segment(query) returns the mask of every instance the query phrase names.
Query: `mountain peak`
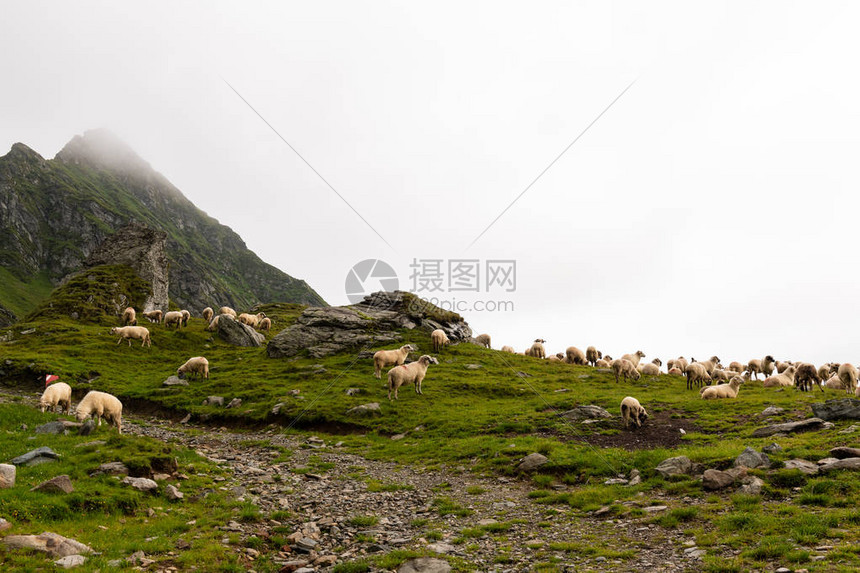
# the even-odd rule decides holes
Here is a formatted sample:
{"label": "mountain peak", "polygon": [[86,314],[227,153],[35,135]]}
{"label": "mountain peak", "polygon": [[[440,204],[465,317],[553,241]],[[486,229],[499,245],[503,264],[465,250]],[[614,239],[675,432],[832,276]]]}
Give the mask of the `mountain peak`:
{"label": "mountain peak", "polygon": [[19,142],[12,145],[9,153],[3,157],[14,158],[19,158],[29,160],[44,161],[44,159],[41,155],[25,144]]}
{"label": "mountain peak", "polygon": [[134,174],[147,174],[153,171],[151,165],[134,152],[128,145],[112,132],[104,128],[85,131],[83,135],[75,135],[54,158],[66,163],[85,164],[106,169]]}

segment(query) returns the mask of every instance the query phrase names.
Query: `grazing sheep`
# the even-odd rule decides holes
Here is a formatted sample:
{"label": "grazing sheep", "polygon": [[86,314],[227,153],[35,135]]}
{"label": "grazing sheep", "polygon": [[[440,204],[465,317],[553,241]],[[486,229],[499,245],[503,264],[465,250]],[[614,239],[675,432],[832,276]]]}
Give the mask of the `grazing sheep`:
{"label": "grazing sheep", "polygon": [[572,347],[567,348],[564,357],[566,363],[580,365],[587,365],[586,354],[576,347],[570,346]]}
{"label": "grazing sheep", "polygon": [[189,318],[190,320],[191,315],[189,311],[184,309],[180,311],[182,318],[182,326],[186,328]]}
{"label": "grazing sheep", "polygon": [[200,356],[191,358],[177,369],[177,377],[184,378],[189,374],[200,375],[205,379],[209,379],[209,362],[205,357]]}
{"label": "grazing sheep", "polygon": [[547,359],[549,361],[553,361],[558,362],[565,361],[565,355],[562,353],[556,353],[556,354],[548,356]]}
{"label": "grazing sheep", "polygon": [[543,345],[546,341],[543,339],[535,339],[534,343],[530,348],[526,350],[525,355],[543,359],[546,355],[545,349]]}
{"label": "grazing sheep", "polygon": [[626,384],[628,377],[634,380],[640,380],[640,374],[633,363],[624,358],[614,360],[609,364],[614,373],[617,384],[619,381],[619,377],[623,375]]}
{"label": "grazing sheep", "polygon": [[685,372],[687,367],[690,363],[685,357],[681,356],[675,360],[675,366],[681,370],[683,372]]}
{"label": "grazing sheep", "polygon": [[505,352],[514,354],[516,353],[513,347],[506,345],[501,348],[502,353],[503,352]]}
{"label": "grazing sheep", "polygon": [[142,313],[144,317],[148,319],[152,323],[161,323],[163,318],[163,314],[161,310],[154,310],[148,311]]}
{"label": "grazing sheep", "polygon": [[796,367],[796,373],[794,379],[795,388],[802,391],[811,391],[812,383],[817,384],[823,393],[822,381],[818,374],[817,370],[813,364],[807,363],[799,363]]}
{"label": "grazing sheep", "polygon": [[262,319],[258,325],[259,330],[269,331],[271,327],[271,319],[267,317],[266,317]]}
{"label": "grazing sheep", "polygon": [[641,364],[639,369],[641,374],[651,376],[657,376],[661,373],[659,365],[652,361],[652,363]]}
{"label": "grazing sheep", "polygon": [[775,361],[773,357],[768,354],[762,361],[761,366],[761,370],[762,374],[768,377],[772,375],[774,371],[775,367]]}
{"label": "grazing sheep", "polygon": [[732,371],[728,371],[717,368],[715,368],[712,376],[712,380],[719,381],[728,382],[733,375],[737,374]]}
{"label": "grazing sheep", "polygon": [[177,330],[181,328],[183,323],[183,314],[179,311],[168,311],[164,316],[164,325],[168,328],[175,323]]}
{"label": "grazing sheep", "polygon": [[422,355],[418,361],[408,364],[399,365],[388,371],[388,397],[391,401],[391,394],[393,389],[395,401],[398,397],[398,389],[402,384],[412,382],[418,395],[423,394],[421,386],[429,364],[438,364],[438,360],[434,357],[427,355]]}
{"label": "grazing sheep", "polygon": [[487,348],[491,348],[491,339],[490,335],[486,334],[480,334],[475,338],[475,342],[479,345],[483,346]]}
{"label": "grazing sheep", "polygon": [[203,319],[207,321],[207,323],[211,321],[214,315],[214,311],[211,307],[207,307],[203,309],[202,314]]}
{"label": "grazing sheep", "polygon": [[714,386],[709,386],[703,387],[700,391],[700,395],[702,399],[710,399],[733,398],[737,397],[740,385],[743,383],[743,379],[739,376],[733,376],[728,383],[721,384]]}
{"label": "grazing sheep", "polygon": [[685,370],[685,374],[687,378],[687,390],[691,389],[695,382],[700,388],[703,383],[710,384],[711,378],[703,364],[698,362],[690,363]]}
{"label": "grazing sheep", "polygon": [[842,390],[846,389],[843,384],[843,383],[838,374],[834,374],[824,382],[824,387],[832,389]]}
{"label": "grazing sheep", "polygon": [[858,375],[858,369],[849,363],[844,363],[839,366],[837,373],[843,384],[843,388],[847,390],[849,393],[854,392],[857,387]]}
{"label": "grazing sheep", "polygon": [[627,360],[632,363],[634,367],[638,366],[640,359],[646,356],[641,350],[637,350],[637,352],[633,354],[625,354],[620,358]]}
{"label": "grazing sheep", "polygon": [[139,339],[142,341],[141,346],[151,346],[150,332],[147,328],[139,326],[126,326],[124,327],[115,327],[111,328],[110,333],[120,335],[117,344],[121,343],[123,339],[127,340],[130,347],[132,339]]}
{"label": "grazing sheep", "polygon": [[776,363],[776,371],[780,374],[784,372],[788,367],[792,365],[792,361],[788,361],[782,362],[783,361],[779,361],[777,362]]}
{"label": "grazing sheep", "polygon": [[794,386],[794,380],[797,369],[794,365],[790,365],[783,373],[770,376],[765,379],[763,383],[763,387],[771,387]]}
{"label": "grazing sheep", "polygon": [[731,362],[728,368],[729,371],[736,372],[737,374],[741,374],[743,373],[745,368],[744,365],[736,361],[732,361],[734,362]]}
{"label": "grazing sheep", "polygon": [[610,368],[612,364],[605,359],[601,358],[602,359],[598,359],[595,363],[595,367],[598,368]]}
{"label": "grazing sheep", "polygon": [[123,311],[122,316],[122,321],[123,325],[129,325],[133,326],[137,325],[136,312],[134,308],[128,307]]}
{"label": "grazing sheep", "polygon": [[818,370],[818,374],[820,379],[827,380],[834,375],[836,375],[838,372],[839,363],[824,363]]}
{"label": "grazing sheep", "polygon": [[440,329],[435,329],[431,334],[431,339],[432,347],[434,352],[440,352],[442,348],[446,345],[450,344],[450,341],[444,331]]}
{"label": "grazing sheep", "polygon": [[40,399],[40,409],[43,413],[47,410],[54,412],[58,405],[61,415],[64,411],[69,414],[71,403],[71,388],[68,384],[61,382],[57,382],[50,385],[43,393]]}
{"label": "grazing sheep", "polygon": [[[750,373],[757,380],[758,373],[773,372],[773,363],[775,362],[772,356],[768,355],[763,360],[755,359],[750,360],[747,368]],[[766,362],[772,363],[765,367]],[[765,374],[768,376],[771,374]]]}
{"label": "grazing sheep", "polygon": [[669,369],[667,373],[670,375],[683,376],[684,372],[677,366],[673,366],[673,367]]}
{"label": "grazing sheep", "polygon": [[[715,369],[716,369],[718,364],[719,364],[720,360],[717,356],[712,356],[709,360],[703,361],[699,361],[698,363],[702,365],[705,369],[707,371],[708,375],[712,377]],[[694,359],[693,362],[696,362]]]}
{"label": "grazing sheep", "polygon": [[235,310],[230,307],[226,306],[222,306],[219,310],[219,314],[230,314],[233,319],[237,319],[237,314]]}
{"label": "grazing sheep", "polygon": [[237,321],[252,327],[252,328],[256,328],[259,323],[262,319],[266,317],[265,313],[260,313],[253,315],[246,313],[238,314]]}
{"label": "grazing sheep", "polygon": [[375,369],[375,377],[381,380],[381,370],[385,367],[395,365],[399,366],[403,364],[409,352],[417,349],[407,343],[398,349],[392,350],[381,350],[374,353],[373,358]]}
{"label": "grazing sheep", "polygon": [[219,320],[222,315],[218,315],[213,317],[206,328],[206,330],[211,332],[217,330]]}
{"label": "grazing sheep", "polygon": [[597,361],[603,358],[602,352],[597,350],[594,346],[589,346],[586,350],[586,359],[588,363],[592,366],[596,366]]}
{"label": "grazing sheep", "polygon": [[622,401],[620,407],[622,417],[626,430],[629,426],[631,421],[635,424],[637,428],[642,426],[642,423],[648,418],[648,414],[637,399],[633,397],[627,396]]}
{"label": "grazing sheep", "polygon": [[105,392],[91,391],[81,400],[76,410],[76,418],[80,423],[91,416],[98,419],[98,425],[100,426],[103,417],[107,422],[116,426],[119,434],[122,434],[122,423],[121,419],[122,409],[122,403],[114,396]]}

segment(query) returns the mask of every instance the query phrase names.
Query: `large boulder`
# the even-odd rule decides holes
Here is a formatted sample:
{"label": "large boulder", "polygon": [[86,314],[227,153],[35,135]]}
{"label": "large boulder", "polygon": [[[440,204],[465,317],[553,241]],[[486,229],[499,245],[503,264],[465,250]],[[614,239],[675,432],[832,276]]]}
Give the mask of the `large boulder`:
{"label": "large boulder", "polygon": [[73,539],[67,538],[57,534],[49,532],[44,532],[39,535],[10,535],[3,538],[3,543],[7,549],[30,549],[44,552],[54,557],[64,557],[68,555],[72,555],[93,552],[92,548]]}
{"label": "large boulder", "polygon": [[516,468],[518,471],[525,472],[530,472],[535,470],[546,464],[548,461],[547,457],[539,453],[531,453],[520,460]]}
{"label": "large boulder", "polygon": [[612,416],[609,412],[600,406],[592,405],[580,405],[570,410],[563,412],[561,416],[571,421],[577,421],[587,419],[602,419],[611,418]]}
{"label": "large boulder", "polygon": [[292,357],[306,350],[310,357],[319,358],[345,351],[393,344],[402,341],[400,331],[404,329],[420,329],[430,332],[437,329],[444,330],[451,341],[469,341],[472,334],[470,327],[458,314],[444,311],[410,293],[401,291],[387,292],[380,291],[367,296],[361,303],[342,307],[309,307],[301,314],[294,324],[276,335],[267,345],[267,355],[273,358]]}
{"label": "large boulder", "polygon": [[217,331],[220,338],[226,342],[235,346],[248,347],[261,347],[266,337],[248,325],[239,322],[228,315],[221,315],[218,321]]}
{"label": "large boulder", "polygon": [[848,419],[860,419],[860,400],[852,398],[844,398],[840,399],[834,399],[828,400],[822,403],[813,403],[811,406],[815,416],[823,420]]}
{"label": "large boulder", "polygon": [[665,478],[667,477],[679,475],[690,475],[693,470],[693,463],[688,457],[684,456],[675,457],[666,459],[656,466],[655,471]]}
{"label": "large boulder", "polygon": [[21,455],[11,460],[12,464],[19,466],[23,465],[30,466],[37,465],[43,463],[57,461],[61,457],[49,447],[43,446]]}
{"label": "large boulder", "polygon": [[762,468],[766,469],[770,467],[771,463],[769,458],[765,453],[760,453],[749,447],[747,447],[734,461],[734,467],[758,468]]}

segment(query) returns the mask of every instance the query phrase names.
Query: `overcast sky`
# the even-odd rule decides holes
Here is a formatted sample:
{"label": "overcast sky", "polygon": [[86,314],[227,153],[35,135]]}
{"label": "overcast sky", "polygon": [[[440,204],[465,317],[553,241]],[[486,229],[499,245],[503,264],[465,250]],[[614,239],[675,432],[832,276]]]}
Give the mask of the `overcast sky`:
{"label": "overcast sky", "polygon": [[[778,359],[859,362],[857,241],[860,74],[858,70],[860,6],[844,3],[735,2],[703,6],[688,2],[458,2],[340,2],[3,2],[0,23],[0,155],[20,140],[48,158],[86,129],[106,127],[123,139],[203,210],[237,232],[262,259],[308,282],[331,304],[346,304],[345,279],[352,265],[367,258],[388,261],[407,290],[412,259],[472,259],[516,260],[516,292],[432,293],[445,301],[513,301],[513,312],[463,312],[475,331],[491,333],[495,349],[507,343],[522,351],[536,337],[545,338],[548,352],[594,345],[615,356],[641,349],[649,357],[707,357],[716,353],[725,363],[773,354]],[[227,82],[365,218],[367,225],[228,87]],[[601,116],[473,246],[468,246],[596,117]]]}

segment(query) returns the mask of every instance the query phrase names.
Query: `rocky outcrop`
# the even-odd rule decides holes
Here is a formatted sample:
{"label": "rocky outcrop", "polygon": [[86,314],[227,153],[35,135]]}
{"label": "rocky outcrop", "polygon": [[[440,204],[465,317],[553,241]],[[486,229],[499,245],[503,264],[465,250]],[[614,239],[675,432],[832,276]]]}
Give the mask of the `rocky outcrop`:
{"label": "rocky outcrop", "polygon": [[396,291],[392,292],[378,292],[368,296],[359,304],[340,307],[310,307],[303,312],[294,325],[282,331],[271,340],[266,348],[268,356],[274,358],[292,357],[306,350],[310,357],[318,358],[346,351],[392,344],[403,340],[399,331],[405,329],[420,329],[429,332],[441,328],[453,342],[470,340],[472,333],[467,323],[457,313],[447,313],[410,293]]}
{"label": "rocky outcrop", "polygon": [[822,403],[813,403],[811,407],[816,417],[825,420],[850,419],[860,419],[860,400],[852,398],[844,398],[840,399],[834,399],[828,400]]}
{"label": "rocky outcrop", "polygon": [[131,267],[140,277],[150,283],[151,291],[142,310],[168,309],[168,259],[165,253],[167,232],[157,231],[139,223],[131,223],[115,232],[102,242],[84,263],[86,267],[121,264]]}
{"label": "rocky outcrop", "polygon": [[805,420],[773,425],[757,429],[752,434],[753,437],[766,437],[781,434],[794,433],[821,429],[825,423],[823,419],[817,418],[810,418]]}
{"label": "rocky outcrop", "polygon": [[247,325],[234,320],[230,315],[222,315],[219,319],[217,329],[219,337],[231,345],[245,347],[257,347],[261,346],[265,340],[265,336]]}

